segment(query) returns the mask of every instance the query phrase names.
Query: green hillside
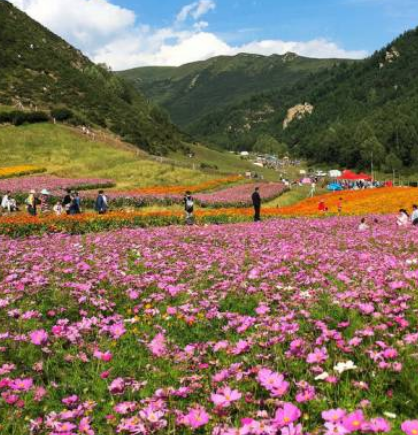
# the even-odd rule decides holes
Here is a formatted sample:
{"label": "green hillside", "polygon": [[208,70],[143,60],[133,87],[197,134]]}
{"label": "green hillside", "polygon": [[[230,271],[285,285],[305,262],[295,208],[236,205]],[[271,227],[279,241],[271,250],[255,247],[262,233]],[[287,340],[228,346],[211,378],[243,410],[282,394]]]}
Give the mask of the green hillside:
{"label": "green hillside", "polygon": [[42,109],[47,110],[59,107],[69,108],[73,111],[72,122],[81,124],[96,125],[107,128],[132,143],[148,151],[159,154],[164,154],[181,146],[181,136],[176,127],[172,125],[166,114],[153,104],[148,103],[146,99],[129,84],[109,71],[106,67],[95,65],[80,52],[17,9],[7,1],[3,0],[0,3],[0,104],[27,110]]}
{"label": "green hillside", "polygon": [[163,106],[169,113],[174,122],[184,128],[205,116],[228,105],[238,103],[251,96],[274,89],[279,90],[285,86],[290,86],[318,71],[348,61],[309,59],[289,53],[283,56],[275,55],[269,57],[249,54],[241,54],[232,57],[222,56],[200,62],[192,63],[178,67],[145,67],[118,73],[122,77],[129,80],[141,91],[154,102]]}
{"label": "green hillside", "polygon": [[128,144],[107,136],[103,136],[95,141],[88,139],[76,129],[64,125],[38,124],[18,127],[10,126],[0,127],[0,167],[27,164],[34,164],[47,168],[49,174],[67,177],[90,177],[109,178],[117,181],[117,189],[129,189],[135,187],[152,186],[159,185],[194,184],[213,178],[220,177],[218,175],[176,166],[171,164],[164,164],[150,160],[147,154]]}
{"label": "green hillside", "polygon": [[[252,149],[262,134],[272,136],[277,142],[285,142],[293,154],[305,157],[315,162],[323,162],[348,167],[370,168],[373,159],[374,168],[389,171],[401,169],[413,171],[418,165],[418,58],[418,29],[406,33],[366,60],[352,64],[344,64],[318,73],[292,87],[258,95],[241,103],[213,113],[196,123],[190,130],[193,134],[227,148]],[[313,113],[294,120],[285,130],[283,124],[289,109],[306,102],[313,106]]]}

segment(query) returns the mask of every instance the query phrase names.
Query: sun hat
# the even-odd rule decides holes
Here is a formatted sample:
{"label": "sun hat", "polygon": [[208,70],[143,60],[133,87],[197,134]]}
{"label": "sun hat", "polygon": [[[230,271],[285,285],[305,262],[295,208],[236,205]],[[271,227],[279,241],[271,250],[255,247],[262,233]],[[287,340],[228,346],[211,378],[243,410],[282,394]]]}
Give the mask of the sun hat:
{"label": "sun hat", "polygon": [[34,194],[37,192],[33,189],[31,189],[30,192],[30,194]]}
{"label": "sun hat", "polygon": [[50,195],[50,192],[46,189],[42,189],[41,192],[42,195]]}

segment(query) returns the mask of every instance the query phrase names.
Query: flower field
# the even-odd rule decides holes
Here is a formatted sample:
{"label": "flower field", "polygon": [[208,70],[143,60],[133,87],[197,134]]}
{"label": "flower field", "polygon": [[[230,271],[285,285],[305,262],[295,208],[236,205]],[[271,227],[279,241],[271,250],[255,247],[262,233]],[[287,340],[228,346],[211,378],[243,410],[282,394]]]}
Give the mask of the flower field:
{"label": "flower field", "polygon": [[6,178],[18,177],[37,173],[41,173],[46,171],[46,169],[38,166],[30,165],[18,165],[20,166],[0,167],[0,180]]}
{"label": "flower field", "polygon": [[396,213],[402,208],[410,210],[413,204],[418,203],[418,188],[388,188],[370,189],[355,191],[346,191],[331,193],[307,199],[292,206],[281,208],[278,213],[282,216],[318,216],[322,213],[318,211],[318,202],[322,200],[324,201],[329,210],[329,214],[337,214],[339,198],[342,198],[342,215],[388,214]]}
{"label": "flower field", "polygon": [[48,176],[36,176],[34,177],[14,178],[12,179],[0,180],[0,193],[3,193],[9,190],[15,194],[28,193],[31,189],[35,189],[38,193],[42,189],[46,189],[55,194],[60,195],[67,189],[77,189],[81,190],[86,189],[91,189],[103,187],[110,187],[114,185],[113,180],[83,178],[77,179],[63,178]]}
{"label": "flower field", "polygon": [[260,186],[260,193],[262,194],[264,201],[269,201],[274,199],[281,195],[285,190],[285,186],[281,183],[266,183],[264,182],[256,184],[252,183],[238,185],[222,190],[210,193],[202,193],[195,195],[195,199],[200,204],[205,207],[247,207],[252,205],[251,195],[252,195],[255,186]]}
{"label": "flower field", "polygon": [[172,186],[160,186],[144,188],[139,188],[131,191],[132,194],[143,195],[173,195],[177,194],[184,195],[185,191],[189,191],[193,193],[205,191],[213,189],[230,184],[235,183],[243,179],[241,176],[230,176],[228,177],[211,180],[206,181],[206,182],[194,185]]}
{"label": "flower field", "polygon": [[358,233],[356,217],[272,220],[259,224],[119,230],[107,233],[75,236],[59,234],[19,240],[0,237],[0,433],[19,435],[207,434],[216,435],[274,435],[387,433],[413,435],[418,431],[418,230],[397,228],[391,217],[382,217],[379,224],[367,233]]}
{"label": "flower field", "polygon": [[[252,202],[251,197],[255,186],[260,186],[265,202],[278,197],[286,191],[285,186],[281,183],[269,183],[263,182],[258,184],[250,183],[246,183],[228,187],[208,193],[198,193],[193,195],[195,201],[199,206],[215,208],[239,208],[251,206]],[[218,184],[209,182],[194,186],[181,186],[179,189],[174,187],[146,188],[126,192],[122,191],[112,191],[107,193],[110,200],[116,207],[143,206],[156,204],[163,205],[182,204],[185,191],[197,191],[213,189],[222,185],[218,179]],[[223,180],[223,184],[230,184],[241,179],[241,177],[232,177]],[[95,197],[95,193],[87,194],[83,197],[91,202]]]}

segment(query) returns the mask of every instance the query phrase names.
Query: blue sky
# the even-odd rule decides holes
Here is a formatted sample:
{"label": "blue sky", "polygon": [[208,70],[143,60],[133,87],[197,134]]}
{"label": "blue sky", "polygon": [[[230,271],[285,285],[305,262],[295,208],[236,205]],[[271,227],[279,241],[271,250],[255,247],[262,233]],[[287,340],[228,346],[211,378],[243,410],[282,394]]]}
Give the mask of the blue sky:
{"label": "blue sky", "polygon": [[384,46],[401,33],[418,25],[418,0],[159,0],[11,0],[14,4],[85,52],[95,61],[107,63],[117,70],[146,65],[178,65],[222,54],[231,55],[244,51],[268,55],[275,53],[281,54],[289,50],[310,57],[344,57],[361,58]]}

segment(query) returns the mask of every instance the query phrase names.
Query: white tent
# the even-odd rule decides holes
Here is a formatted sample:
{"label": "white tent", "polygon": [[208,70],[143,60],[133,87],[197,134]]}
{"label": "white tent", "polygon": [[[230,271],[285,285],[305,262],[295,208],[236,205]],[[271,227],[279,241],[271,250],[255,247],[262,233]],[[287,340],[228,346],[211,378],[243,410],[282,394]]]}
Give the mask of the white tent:
{"label": "white tent", "polygon": [[342,172],[338,170],[330,170],[329,172],[329,176],[332,178],[337,178],[342,176]]}

